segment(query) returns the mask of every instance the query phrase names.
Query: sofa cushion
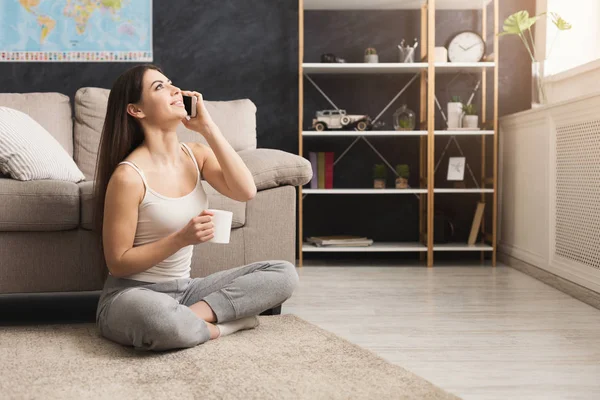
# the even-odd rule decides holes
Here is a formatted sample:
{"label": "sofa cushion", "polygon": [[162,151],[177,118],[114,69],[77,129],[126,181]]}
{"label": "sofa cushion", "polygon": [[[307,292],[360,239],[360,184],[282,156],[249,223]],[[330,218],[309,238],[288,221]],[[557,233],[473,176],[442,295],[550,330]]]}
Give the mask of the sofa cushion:
{"label": "sofa cushion", "polygon": [[264,149],[255,149],[245,150],[238,153],[252,174],[254,178],[257,190],[261,190],[284,185],[301,186],[307,183],[311,180],[313,172],[310,162],[304,158],[294,154],[279,150],[262,148]]}
{"label": "sofa cushion", "polygon": [[[86,87],[79,89],[75,96],[74,159],[85,175],[87,180],[93,180],[95,176],[95,169],[101,134],[106,113],[109,90],[100,88]],[[225,137],[236,151],[256,148],[256,107],[248,98],[230,101],[205,101],[206,107],[214,121],[219,127]],[[176,130],[181,142],[199,142],[207,144],[203,136],[198,133],[189,130],[181,123]]]}
{"label": "sofa cushion", "polygon": [[74,145],[73,156],[75,161],[86,177],[86,181],[93,181],[95,176],[95,170],[101,135],[107,108],[107,103],[109,91],[104,89],[88,88],[81,88],[76,92],[74,102],[74,112],[75,116],[74,131]]}
{"label": "sofa cushion", "polygon": [[37,93],[0,93],[0,105],[21,111],[28,115],[48,131],[61,145],[70,156],[73,156],[73,126],[71,109],[69,97],[60,93]]}
{"label": "sofa cushion", "polygon": [[80,209],[79,190],[77,184],[65,181],[49,180],[21,181],[4,178],[0,178],[0,231],[58,231],[74,229],[78,227],[80,219]]}
{"label": "sofa cushion", "polygon": [[[219,193],[205,181],[202,181],[203,188],[207,192],[209,207],[212,208],[225,210],[233,212],[232,229],[236,229],[245,225],[246,207],[245,203],[236,201],[224,196]],[[91,181],[78,183],[80,193],[81,207],[81,228],[88,230],[92,230],[93,222],[93,211],[94,203],[93,182]]]}
{"label": "sofa cushion", "polygon": [[18,110],[7,107],[0,106],[0,172],[22,181],[51,179],[74,182],[78,182],[84,179],[84,175],[78,168],[73,159],[53,136],[37,122],[26,114]]}

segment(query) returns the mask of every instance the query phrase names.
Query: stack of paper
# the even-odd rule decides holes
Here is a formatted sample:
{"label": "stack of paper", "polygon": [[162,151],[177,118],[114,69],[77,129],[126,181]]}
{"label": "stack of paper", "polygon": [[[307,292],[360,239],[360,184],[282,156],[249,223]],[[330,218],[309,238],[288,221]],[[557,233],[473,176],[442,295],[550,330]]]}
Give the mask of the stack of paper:
{"label": "stack of paper", "polygon": [[373,240],[366,237],[364,237],[343,235],[341,236],[334,236],[308,237],[307,241],[318,247],[328,246],[335,247],[366,247],[372,245]]}

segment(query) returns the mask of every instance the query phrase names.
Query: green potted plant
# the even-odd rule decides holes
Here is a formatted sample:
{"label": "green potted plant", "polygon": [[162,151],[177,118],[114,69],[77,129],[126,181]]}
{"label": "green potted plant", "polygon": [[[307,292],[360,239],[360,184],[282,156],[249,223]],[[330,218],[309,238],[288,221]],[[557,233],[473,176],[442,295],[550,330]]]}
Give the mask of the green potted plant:
{"label": "green potted plant", "polygon": [[462,103],[462,110],[464,114],[462,121],[462,128],[478,128],[478,114],[477,116],[478,111],[476,105],[472,104],[466,104]]}
{"label": "green potted plant", "polygon": [[[509,35],[515,35],[519,37],[527,50],[532,62],[532,107],[536,107],[545,104],[547,100],[544,85],[544,80],[543,63],[551,54],[553,46],[559,31],[563,31],[571,29],[572,25],[560,17],[557,13],[551,12],[530,17],[526,10],[521,10],[511,15],[504,21],[503,32],[499,33],[498,36]],[[540,60],[536,52],[536,48],[531,28],[537,21],[540,18],[545,15],[549,15],[553,24],[557,27],[556,34],[545,59]]]}
{"label": "green potted plant", "polygon": [[409,166],[406,164],[399,164],[395,167],[397,178],[396,176],[395,185],[396,189],[404,189],[408,188],[408,181],[410,174]]}
{"label": "green potted plant", "polygon": [[370,47],[365,50],[365,54],[364,59],[365,63],[378,63],[378,56],[375,48]]}
{"label": "green potted plant", "polygon": [[386,166],[383,164],[375,164],[374,167],[373,171],[374,183],[374,188],[379,189],[384,189],[386,186],[387,173]]}

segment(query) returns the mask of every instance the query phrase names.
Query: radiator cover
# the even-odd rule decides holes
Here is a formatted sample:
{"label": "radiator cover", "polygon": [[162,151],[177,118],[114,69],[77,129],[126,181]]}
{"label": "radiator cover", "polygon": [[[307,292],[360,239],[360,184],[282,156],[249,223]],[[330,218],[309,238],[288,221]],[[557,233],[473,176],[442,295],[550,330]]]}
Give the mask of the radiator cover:
{"label": "radiator cover", "polygon": [[564,259],[576,262],[593,269],[600,270],[600,119],[581,122],[573,122],[556,127],[555,192],[555,257],[560,257]]}

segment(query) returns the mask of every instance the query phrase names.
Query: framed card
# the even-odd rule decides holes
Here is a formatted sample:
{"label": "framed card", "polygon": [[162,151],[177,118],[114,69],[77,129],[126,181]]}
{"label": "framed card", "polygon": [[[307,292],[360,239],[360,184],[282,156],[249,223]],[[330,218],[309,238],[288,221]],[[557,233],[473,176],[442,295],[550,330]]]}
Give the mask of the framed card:
{"label": "framed card", "polygon": [[447,179],[449,181],[463,181],[464,179],[465,161],[465,157],[450,157],[449,160]]}

